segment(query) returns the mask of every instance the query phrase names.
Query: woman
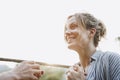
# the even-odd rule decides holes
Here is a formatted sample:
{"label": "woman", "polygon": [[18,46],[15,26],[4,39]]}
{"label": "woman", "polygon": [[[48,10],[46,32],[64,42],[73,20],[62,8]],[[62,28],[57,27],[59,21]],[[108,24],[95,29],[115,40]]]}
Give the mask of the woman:
{"label": "woman", "polygon": [[74,65],[68,70],[66,74],[67,76],[67,80],[120,80],[120,55],[110,52],[104,52],[96,50],[96,49],[101,38],[105,36],[106,30],[105,26],[103,24],[100,20],[98,20],[92,15],[88,13],[77,13],[73,15],[71,15],[69,16],[65,25],[65,39],[68,45],[68,48],[77,52],[79,56],[79,63],[78,63]]}

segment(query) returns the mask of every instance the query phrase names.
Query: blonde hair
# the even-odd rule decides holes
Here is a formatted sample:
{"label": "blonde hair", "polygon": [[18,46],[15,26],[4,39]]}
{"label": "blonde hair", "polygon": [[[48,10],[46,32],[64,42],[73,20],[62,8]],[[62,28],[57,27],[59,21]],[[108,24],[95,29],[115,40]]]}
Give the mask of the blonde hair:
{"label": "blonde hair", "polygon": [[78,23],[78,25],[82,25],[84,28],[89,29],[95,28],[96,30],[96,32],[94,38],[94,43],[95,47],[97,47],[99,42],[100,41],[102,37],[104,37],[106,33],[106,29],[103,23],[99,20],[98,20],[92,15],[88,13],[77,13],[73,15],[70,15],[68,18],[68,19],[72,17],[73,16],[75,16],[76,20]]}

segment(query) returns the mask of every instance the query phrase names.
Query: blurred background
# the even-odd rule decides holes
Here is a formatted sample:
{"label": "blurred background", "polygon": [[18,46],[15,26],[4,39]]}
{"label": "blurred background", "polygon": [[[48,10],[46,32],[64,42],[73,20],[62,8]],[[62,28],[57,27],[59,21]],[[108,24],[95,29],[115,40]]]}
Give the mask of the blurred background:
{"label": "blurred background", "polygon": [[[120,53],[120,33],[119,29],[120,23],[119,25],[120,12],[118,8],[119,8],[119,0],[67,0],[1,0],[0,3],[0,57],[7,58],[11,58],[27,60],[32,60],[41,62],[45,62],[51,64],[55,64],[72,65],[77,62],[78,62],[78,58],[76,52],[68,50],[67,46],[64,40],[64,26],[67,16],[73,14],[77,12],[88,12],[92,14],[99,19],[103,21],[106,26],[107,30],[107,34],[105,38],[99,44],[98,49],[104,51],[111,51],[115,52]],[[42,67],[45,71],[46,69],[46,73],[42,78],[42,80],[64,80],[65,78],[64,72],[67,70],[64,68],[59,68],[44,66]],[[1,61],[0,64],[1,65],[0,70],[2,72],[6,70],[10,70],[12,68],[16,65],[16,63],[10,62],[5,62]]]}

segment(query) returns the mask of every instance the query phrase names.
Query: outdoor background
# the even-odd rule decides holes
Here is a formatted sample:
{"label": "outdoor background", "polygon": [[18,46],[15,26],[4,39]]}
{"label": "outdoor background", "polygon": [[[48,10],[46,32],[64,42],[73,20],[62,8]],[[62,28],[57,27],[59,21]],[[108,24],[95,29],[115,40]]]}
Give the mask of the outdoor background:
{"label": "outdoor background", "polygon": [[[21,59],[28,60],[32,60],[41,62],[45,62],[51,64],[59,64],[72,65],[77,62],[78,62],[78,58],[76,52],[69,50],[68,51],[67,45],[64,40],[64,26],[67,16],[73,14],[77,12],[87,12],[92,14],[99,19],[103,21],[106,26],[107,30],[107,33],[106,38],[101,41],[99,46],[98,47],[99,50],[106,51],[111,51],[115,52],[120,53],[120,44],[118,40],[117,39],[120,35],[119,26],[120,28],[120,21],[119,23],[120,15],[119,4],[119,0],[0,0],[0,57],[11,58]],[[6,63],[0,62],[1,65],[7,65],[11,68],[12,68],[16,65],[13,63]],[[47,80],[59,80],[57,79],[44,79]],[[60,72],[59,76],[60,75],[64,73],[64,71],[67,69],[63,70],[63,73]],[[61,71],[62,71],[60,68],[56,70]],[[50,70],[53,71],[52,69]]]}

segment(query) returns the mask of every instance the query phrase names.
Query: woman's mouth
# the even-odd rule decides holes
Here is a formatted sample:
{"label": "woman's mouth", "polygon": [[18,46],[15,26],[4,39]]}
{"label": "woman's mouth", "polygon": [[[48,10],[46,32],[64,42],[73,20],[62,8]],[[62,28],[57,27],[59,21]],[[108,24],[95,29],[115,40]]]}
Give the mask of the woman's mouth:
{"label": "woman's mouth", "polygon": [[69,37],[68,39],[67,37],[67,42],[70,43],[75,39],[73,37]]}

